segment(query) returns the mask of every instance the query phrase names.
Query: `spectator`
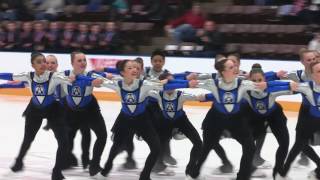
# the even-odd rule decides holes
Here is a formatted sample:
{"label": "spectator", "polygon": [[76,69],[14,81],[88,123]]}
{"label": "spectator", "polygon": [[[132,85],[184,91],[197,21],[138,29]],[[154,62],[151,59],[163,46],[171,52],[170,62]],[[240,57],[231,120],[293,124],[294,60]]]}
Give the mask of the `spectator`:
{"label": "spectator", "polygon": [[219,53],[223,52],[224,45],[223,38],[222,34],[216,30],[216,26],[215,22],[211,20],[207,20],[204,24],[204,25],[203,29],[198,30],[197,33],[197,41],[196,41],[198,44],[203,46],[203,51],[196,52],[196,56],[212,57]]}
{"label": "spectator", "polygon": [[7,31],[5,37],[6,35],[5,44],[4,48],[8,50],[11,50],[17,48],[17,47],[19,40],[19,33],[17,29],[16,23],[14,22],[8,22],[6,25],[6,29]]}
{"label": "spectator", "polygon": [[33,31],[32,24],[31,22],[24,22],[22,26],[22,31],[20,33],[20,40],[19,45],[21,49],[22,47],[22,50],[26,50],[31,51],[32,49],[33,38],[33,34],[32,29]]}
{"label": "spectator", "polygon": [[45,45],[46,37],[45,38],[46,33],[44,28],[44,24],[41,22],[36,22],[34,25],[33,42],[33,49],[37,51],[43,51],[45,49]]}
{"label": "spectator", "polygon": [[0,20],[17,20],[17,9],[18,5],[20,2],[16,0],[1,0],[0,3]]}
{"label": "spectator", "polygon": [[117,30],[116,26],[114,22],[107,22],[105,25],[105,31],[102,36],[102,38],[99,44],[103,49],[108,51],[111,52],[117,52],[121,51],[122,41],[119,33]]}
{"label": "spectator", "polygon": [[314,50],[318,52],[320,52],[320,33],[318,32],[314,34],[314,38],[309,42],[308,47],[309,50]]}
{"label": "spectator", "polygon": [[150,20],[155,20],[160,21],[158,20],[163,20],[163,18],[165,18],[167,11],[167,6],[166,1],[160,0],[148,0],[146,1],[145,2],[146,8],[145,10]]}
{"label": "spectator", "polygon": [[203,27],[205,20],[205,19],[201,12],[200,5],[196,4],[192,6],[192,10],[187,12],[182,16],[181,17],[174,20],[167,25],[165,26],[165,30],[170,33],[173,33],[173,37],[174,39],[177,43],[194,41],[196,37],[196,33],[197,29],[199,29]]}
{"label": "spectator", "polygon": [[168,0],[166,1],[168,9],[167,16],[173,18],[171,17],[176,18],[184,14],[186,10],[188,10],[192,8],[192,0]]}
{"label": "spectator", "polygon": [[[306,2],[306,0],[295,0],[294,6],[294,10],[298,11],[294,13],[300,18],[301,22],[305,23],[310,24],[318,23],[319,25],[319,18],[320,14],[319,11],[319,7],[315,4],[311,4]],[[301,7],[301,9],[298,8]],[[297,8],[299,10],[296,10]]]}
{"label": "spectator", "polygon": [[71,46],[75,49],[79,50],[80,49],[86,49],[86,50],[90,49],[89,40],[89,32],[88,25],[84,23],[81,23],[77,26],[79,27],[79,31],[73,40],[71,44]]}
{"label": "spectator", "polygon": [[94,50],[98,50],[99,48],[99,40],[102,39],[101,28],[102,27],[98,24],[95,24],[91,25],[89,37],[89,43],[90,47],[89,48]]}
{"label": "spectator", "polygon": [[286,0],[280,4],[277,15],[278,16],[285,19],[298,20],[306,24],[310,24],[317,23],[318,19],[320,15],[319,10],[317,4],[313,4],[306,0]]}
{"label": "spectator", "polygon": [[128,17],[129,8],[129,4],[128,4],[127,0],[116,0],[112,3],[111,16],[110,14],[111,18],[109,19],[113,20],[118,19],[123,19]]}
{"label": "spectator", "polygon": [[145,11],[145,4],[138,0],[134,1],[132,1],[130,5],[130,13],[131,19],[129,20],[136,22],[142,22],[147,21],[149,17],[148,16],[147,11]]}
{"label": "spectator", "polygon": [[52,50],[57,49],[59,46],[59,37],[61,36],[60,33],[61,35],[60,28],[58,22],[50,22],[49,27],[49,29],[47,33],[46,32],[47,47]]}
{"label": "spectator", "polygon": [[64,0],[43,0],[41,4],[38,7],[36,11],[37,11],[35,16],[36,20],[55,20],[58,16],[59,14],[63,12],[64,2]]}
{"label": "spectator", "polygon": [[60,43],[61,47],[65,50],[70,50],[71,48],[71,43],[74,38],[75,34],[74,29],[74,24],[71,22],[67,22],[64,27],[64,31],[63,31]]}
{"label": "spectator", "polygon": [[5,35],[5,32],[3,27],[1,25],[0,28],[0,48],[2,49],[4,47],[5,43],[5,37],[6,39]]}
{"label": "spectator", "polygon": [[86,7],[86,11],[89,12],[95,12],[99,11],[102,4],[102,0],[90,0],[90,1]]}

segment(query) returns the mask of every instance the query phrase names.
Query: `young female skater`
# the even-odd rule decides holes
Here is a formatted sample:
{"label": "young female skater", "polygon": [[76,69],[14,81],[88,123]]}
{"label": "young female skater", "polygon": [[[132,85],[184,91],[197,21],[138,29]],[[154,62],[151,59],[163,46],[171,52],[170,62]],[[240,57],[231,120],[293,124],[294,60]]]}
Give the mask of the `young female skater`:
{"label": "young female skater", "polygon": [[113,165],[113,160],[121,150],[121,147],[131,133],[136,133],[142,137],[146,141],[150,148],[150,153],[146,161],[145,166],[140,175],[140,180],[150,180],[150,173],[156,161],[160,151],[160,143],[158,135],[156,133],[148,115],[145,110],[146,106],[146,99],[149,91],[154,89],[161,90],[165,87],[159,82],[146,81],[137,79],[137,70],[131,60],[119,61],[117,66],[124,80],[109,80],[104,78],[102,86],[114,89],[121,97],[122,105],[121,112],[116,123],[113,128],[114,135],[113,144],[110,151],[109,156],[104,168],[101,172],[102,178],[108,175]]}
{"label": "young female skater", "polygon": [[[310,65],[311,63],[316,61],[316,55],[315,51],[308,50],[304,49],[300,49],[300,61],[304,68],[303,70],[298,70],[287,73],[279,77],[281,79],[288,79],[292,80],[296,82],[306,82],[311,80],[311,72]],[[310,163],[307,157],[312,158],[310,157],[315,157],[315,153],[311,147],[310,149],[308,145],[305,150],[304,148],[298,161],[300,165],[306,166]],[[308,108],[306,101],[307,101],[303,95],[302,98],[302,103],[299,110],[298,121],[297,125],[301,121],[303,121],[303,118],[307,116],[304,115],[308,112]]]}
{"label": "young female skater", "polygon": [[198,87],[206,89],[212,92],[214,96],[214,106],[208,111],[209,117],[204,120],[202,125],[203,133],[203,148],[198,162],[192,173],[188,178],[190,179],[197,178],[200,173],[200,169],[211,149],[216,147],[218,144],[223,130],[228,129],[231,133],[233,138],[235,138],[242,146],[243,152],[241,160],[240,169],[237,175],[237,180],[246,180],[250,179],[253,156],[255,149],[253,138],[246,120],[240,105],[244,95],[248,90],[257,91],[262,90],[266,87],[266,83],[254,83],[250,81],[237,79],[237,70],[232,60],[222,59],[215,64],[215,67],[221,76],[221,79],[215,80],[212,79],[200,81]]}
{"label": "young female skater", "polygon": [[316,164],[317,168],[309,174],[309,179],[320,179],[320,159],[318,155],[317,155],[309,144],[309,141],[312,137],[315,132],[320,130],[320,120],[319,122],[320,114],[319,106],[320,88],[320,62],[312,62],[310,65],[310,73],[312,81],[307,82],[298,84],[297,89],[292,88],[297,92],[301,92],[303,96],[305,101],[304,102],[308,108],[304,114],[303,113],[304,117],[299,120],[296,129],[296,139],[294,144],[289,153],[282,170],[276,175],[276,180],[282,180],[291,179],[287,177],[287,175],[290,169],[292,163],[300,152],[304,149],[304,152],[309,151],[309,149],[312,149],[313,153],[306,153],[310,159],[311,158]]}
{"label": "young female skater", "polygon": [[[174,128],[178,128],[178,130],[188,137],[188,139],[193,143],[193,147],[190,153],[190,158],[187,166],[185,172],[187,176],[191,171],[194,167],[200,154],[202,142],[200,137],[197,131],[190,122],[183,109],[183,102],[190,100],[201,100],[201,96],[197,96],[185,93],[179,90],[168,90],[164,91],[150,91],[149,95],[157,100],[162,112],[163,117],[159,114],[162,118],[161,126],[158,126],[157,132],[158,132],[160,139],[160,143],[165,144],[172,136],[172,131]],[[159,80],[165,80],[163,79],[173,80],[173,75],[168,73],[164,73],[160,75]],[[160,165],[163,161],[163,149],[160,153],[159,161]],[[187,82],[185,88],[189,87]],[[167,167],[163,164],[163,169]],[[174,175],[174,173],[171,174]]]}
{"label": "young female skater", "polygon": [[[275,102],[276,97],[282,95],[286,95],[291,94],[291,90],[282,90],[280,87],[279,90],[270,93],[268,92],[255,92],[249,91],[247,94],[246,99],[250,106],[248,109],[248,113],[249,123],[252,129],[254,138],[256,142],[255,143],[260,149],[262,145],[257,142],[262,138],[264,139],[266,132],[266,128],[269,126],[272,132],[276,138],[278,142],[279,146],[276,155],[276,160],[275,165],[273,171],[273,178],[275,175],[280,170],[283,165],[288,152],[289,140],[289,135],[288,130],[286,125],[287,119],[282,110],[282,108],[279,104]],[[263,70],[259,64],[254,64],[249,74],[249,79],[254,82],[264,82],[266,81]],[[253,166],[258,165],[254,163]],[[259,155],[261,153],[255,153]]]}
{"label": "young female skater", "polygon": [[[89,127],[92,131],[93,130],[97,138],[93,148],[93,154],[91,162],[90,160],[89,172],[91,176],[93,176],[100,172],[102,168],[100,166],[100,161],[106,142],[107,137],[107,133],[104,119],[100,111],[100,108],[98,104],[96,99],[92,93],[94,87],[98,87],[102,82],[101,80],[97,79],[89,83],[84,81],[76,82],[71,85],[64,85],[63,87],[66,94],[65,99],[64,97],[66,115],[65,120],[70,128],[69,135],[70,146],[68,155],[69,159],[67,160],[73,162],[72,149],[73,144],[73,140],[78,129],[85,129]],[[88,72],[86,71],[87,63],[85,55],[82,52],[76,51],[71,53],[71,62],[73,69],[65,71],[65,75],[70,77],[75,76],[83,75],[90,76],[99,76],[92,71]],[[88,152],[83,152],[83,156],[88,157]],[[81,159],[85,162],[88,162],[88,159]]]}
{"label": "young female skater", "polygon": [[32,94],[31,100],[23,114],[26,118],[24,139],[14,165],[11,168],[12,171],[17,172],[22,170],[24,166],[23,160],[41,125],[44,118],[47,119],[54,133],[58,143],[58,148],[56,156],[56,162],[53,170],[51,180],[60,180],[65,179],[61,171],[64,165],[68,146],[68,142],[66,128],[63,119],[63,111],[58,101],[55,100],[54,93],[57,86],[62,83],[70,84],[69,79],[63,75],[47,71],[46,68],[46,63],[44,55],[37,53],[33,53],[31,56],[31,64],[35,71],[33,72],[23,73],[18,75],[14,75],[10,73],[1,73],[0,78],[7,80],[15,80],[28,82],[30,86]]}
{"label": "young female skater", "polygon": [[[127,155],[125,163],[121,166],[125,169],[129,169],[128,170],[137,168],[136,162],[133,157],[134,145],[133,141],[134,135],[134,133],[131,133],[128,137],[125,143],[123,143],[122,150],[126,151],[128,155]],[[138,79],[142,80],[144,79],[143,72],[143,60],[138,58],[136,58],[133,62],[132,66],[133,65],[136,69],[137,71],[137,75],[136,73]],[[121,120],[120,115],[121,114],[119,114],[116,120],[115,125],[117,124],[117,121]],[[117,69],[113,70],[111,69],[113,73],[119,73],[119,71]],[[114,76],[113,80],[120,79],[122,79],[121,75],[120,78],[116,76]],[[114,134],[114,128],[113,128],[111,130]],[[110,70],[109,71],[110,73]]]}
{"label": "young female skater", "polygon": [[[278,142],[279,146],[276,155],[276,160],[274,169],[273,174],[273,178],[275,175],[281,168],[287,155],[289,143],[289,135],[288,130],[286,125],[287,119],[283,113],[282,108],[279,104],[275,102],[276,97],[282,95],[286,95],[291,94],[290,88],[277,87],[273,87],[273,92],[256,92],[248,91],[245,97],[250,107],[245,111],[248,112],[247,117],[249,120],[249,124],[253,132],[253,136],[257,147],[257,141],[261,136],[265,136],[267,127],[270,126],[271,130],[275,136]],[[249,79],[254,82],[265,82],[265,75],[261,68],[260,64],[254,64],[249,74]],[[286,84],[286,82],[269,82],[268,86],[272,86],[272,84]],[[206,99],[212,99],[214,95],[210,94]]]}
{"label": "young female skater", "polygon": [[[144,78],[148,80],[154,80],[154,79],[158,80],[159,76],[163,73],[167,73],[169,72],[168,70],[163,68],[165,64],[165,52],[161,50],[155,50],[152,52],[151,59],[151,63],[152,67],[145,67],[144,72]],[[151,114],[153,122],[156,129],[158,124],[160,120],[158,114],[162,112],[161,111],[159,106],[157,102],[153,102],[151,98],[147,107],[147,111]],[[171,154],[170,142],[171,138],[169,139],[168,139],[166,143],[162,144],[165,150],[163,156],[163,161],[171,165],[177,165],[177,161],[176,160]],[[159,160],[156,165],[157,167],[161,164],[158,164]]]}

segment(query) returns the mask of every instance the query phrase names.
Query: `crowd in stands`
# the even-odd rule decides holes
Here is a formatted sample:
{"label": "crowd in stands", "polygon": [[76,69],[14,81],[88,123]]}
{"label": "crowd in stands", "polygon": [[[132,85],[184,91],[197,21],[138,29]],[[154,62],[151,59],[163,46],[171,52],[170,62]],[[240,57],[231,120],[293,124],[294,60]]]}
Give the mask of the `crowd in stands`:
{"label": "crowd in stands", "polygon": [[67,52],[71,50],[79,49],[93,53],[98,52],[105,52],[118,53],[122,48],[123,41],[120,34],[117,30],[115,22],[106,22],[101,24],[97,23],[93,23],[91,24],[80,22],[76,24],[73,22],[67,22],[63,23],[53,21],[48,24],[40,21],[32,22],[27,21],[21,23],[17,23],[13,21],[9,21],[5,26],[6,31],[0,28],[0,48],[4,50],[10,50],[29,51],[33,50],[38,51],[53,51],[58,50]]}
{"label": "crowd in stands", "polygon": [[102,12],[106,19],[111,21],[118,20],[164,20],[169,17],[178,15],[191,7],[192,1],[190,0],[119,0],[2,0],[0,3],[0,20],[59,20],[64,19],[75,14],[79,14],[89,12]]}
{"label": "crowd in stands", "polygon": [[[138,53],[137,45],[152,45],[152,37],[157,36],[168,37],[167,45],[175,45],[177,50],[185,45],[190,52],[183,54],[200,57],[212,57],[216,54],[225,52],[237,46],[237,51],[244,49],[244,54],[257,51],[262,48],[260,40],[265,39],[271,42],[264,42],[265,46],[269,44],[277,43],[284,47],[292,45],[292,50],[280,53],[289,53],[301,47],[294,47],[303,45],[307,46],[307,42],[313,38],[310,36],[301,35],[303,41],[292,42],[286,41],[286,28],[298,29],[284,25],[290,25],[290,20],[298,21],[298,25],[320,24],[319,0],[234,0],[233,5],[228,8],[221,6],[212,8],[205,7],[201,2],[208,2],[204,0],[199,1],[183,0],[1,0],[0,5],[0,50],[11,51],[28,51],[33,50],[40,51],[67,52],[71,50],[80,50],[90,53],[122,53],[128,44],[135,44],[130,53]],[[120,26],[124,22],[131,22],[152,23],[152,34],[136,35],[131,24]],[[268,17],[260,20],[266,13],[259,13],[259,7],[277,8],[269,23]],[[316,33],[313,40],[309,44],[310,49],[320,49],[320,35]],[[243,8],[253,9],[256,14],[247,14]],[[265,53],[272,53],[277,49],[275,45],[274,48]],[[253,23],[242,17],[252,17]],[[293,36],[300,32],[287,32]],[[124,31],[133,31],[133,33],[124,33]],[[259,22],[254,22],[256,16]],[[145,40],[150,44],[143,44]],[[253,29],[258,26],[257,32]],[[266,34],[273,37],[267,38]],[[288,21],[282,24],[282,20]],[[274,36],[273,31],[278,34]],[[248,27],[248,32],[244,27]],[[247,46],[241,44],[245,42]]]}
{"label": "crowd in stands", "polygon": [[319,24],[320,11],[319,10],[320,1],[318,0],[265,0],[234,0],[235,4],[244,5],[248,5],[277,6],[277,17],[281,19],[284,18],[284,19],[288,19],[292,21],[302,21],[305,23],[310,24],[315,23]]}

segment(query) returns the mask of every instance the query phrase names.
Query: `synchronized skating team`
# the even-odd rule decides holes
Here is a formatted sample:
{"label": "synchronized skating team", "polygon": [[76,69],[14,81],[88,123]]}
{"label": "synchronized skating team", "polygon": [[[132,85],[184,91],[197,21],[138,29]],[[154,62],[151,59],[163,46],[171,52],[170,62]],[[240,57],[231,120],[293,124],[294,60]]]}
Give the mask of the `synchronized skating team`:
{"label": "synchronized skating team", "polygon": [[[239,54],[217,55],[214,64],[217,73],[186,72],[173,74],[163,68],[165,61],[165,52],[156,49],[151,56],[152,67],[144,67],[142,58],[118,61],[115,68],[105,67],[90,71],[86,71],[87,63],[85,53],[77,51],[71,52],[71,61],[72,69],[58,72],[58,61],[54,55],[45,56],[37,52],[31,54],[31,65],[35,71],[18,74],[6,73],[0,73],[0,79],[10,81],[5,84],[1,84],[0,88],[22,88],[29,85],[32,93],[32,97],[23,114],[25,121],[24,138],[18,155],[11,169],[14,173],[24,170],[23,160],[41,126],[43,119],[47,119],[46,130],[51,129],[54,133],[58,146],[55,164],[52,171],[51,180],[60,180],[65,179],[61,171],[78,165],[78,160],[72,152],[75,135],[79,129],[82,136],[81,146],[82,150],[81,161],[84,169],[89,169],[90,176],[100,179],[106,179],[113,167],[113,161],[120,152],[126,151],[128,155],[122,168],[136,170],[137,166],[133,156],[134,146],[134,137],[147,142],[151,152],[146,157],[145,163],[138,180],[150,180],[151,172],[167,176],[174,176],[175,172],[167,165],[176,165],[177,161],[171,155],[169,143],[173,139],[188,138],[193,144],[185,171],[186,179],[205,179],[200,174],[201,168],[212,148],[220,158],[223,164],[217,169],[222,173],[230,173],[234,171],[233,166],[219,142],[223,137],[233,138],[242,145],[242,155],[236,180],[249,180],[253,175],[262,178],[267,176],[259,171],[259,167],[273,168],[272,177],[277,180],[287,180],[290,167],[297,156],[302,152],[299,163],[308,164],[307,156],[316,164],[317,168],[306,175],[306,179],[320,179],[320,158],[310,145],[318,143],[313,141],[314,134],[320,130],[320,58],[318,52],[307,50],[301,50],[300,59],[304,69],[290,72],[284,70],[276,72],[264,72],[260,64],[254,64],[250,72],[240,71],[240,58]],[[107,139],[106,125],[96,98],[93,94],[93,88],[106,87],[116,91],[121,99],[121,110],[111,130],[113,143],[104,166],[100,167],[100,161]],[[277,96],[301,93],[303,101],[300,108],[296,130],[296,137],[293,146],[289,152],[289,135],[287,125],[287,119],[280,104],[275,101]],[[212,105],[202,123],[202,138],[189,120],[183,108],[184,101],[211,101]],[[275,157],[274,167],[259,155],[268,129],[272,131],[279,145]],[[192,94],[184,92],[181,88],[201,88],[211,92],[207,94]],[[91,129],[97,137],[90,158]]]}

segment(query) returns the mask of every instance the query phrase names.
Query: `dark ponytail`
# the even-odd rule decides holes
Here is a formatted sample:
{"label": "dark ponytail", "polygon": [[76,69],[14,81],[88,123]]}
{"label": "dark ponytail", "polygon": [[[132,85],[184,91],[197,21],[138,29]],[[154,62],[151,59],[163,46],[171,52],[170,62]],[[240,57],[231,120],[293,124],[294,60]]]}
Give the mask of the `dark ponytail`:
{"label": "dark ponytail", "polygon": [[167,79],[169,76],[172,76],[172,74],[168,72],[165,72],[161,74],[160,75],[158,79],[161,80]]}
{"label": "dark ponytail", "polygon": [[45,58],[45,57],[42,53],[38,52],[32,52],[31,55],[31,64],[33,64],[35,59],[39,56],[41,56]]}
{"label": "dark ponytail", "polygon": [[223,72],[225,68],[225,63],[229,60],[227,58],[223,57],[219,59],[218,58],[214,66],[217,71],[218,71],[220,75],[222,75],[222,71]]}
{"label": "dark ponytail", "polygon": [[[125,59],[127,60],[122,60],[117,62],[116,65],[116,69],[120,72],[124,71],[125,67],[126,64],[132,60]],[[122,76],[121,72],[120,75]]]}
{"label": "dark ponytail", "polygon": [[249,74],[251,76],[256,73],[260,73],[260,74],[264,75],[264,73],[262,69],[262,67],[259,63],[255,63],[254,65],[253,63],[251,70]]}

